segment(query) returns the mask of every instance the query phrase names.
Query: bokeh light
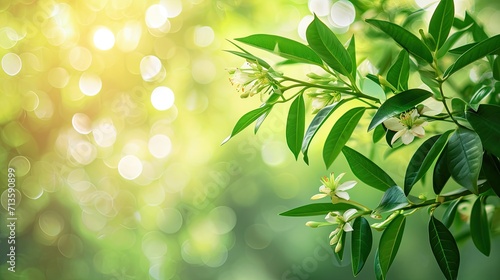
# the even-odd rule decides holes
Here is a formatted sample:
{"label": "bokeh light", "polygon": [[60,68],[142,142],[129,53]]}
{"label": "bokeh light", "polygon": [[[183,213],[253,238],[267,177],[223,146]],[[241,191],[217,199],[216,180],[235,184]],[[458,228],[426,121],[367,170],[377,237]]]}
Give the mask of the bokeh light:
{"label": "bokeh light", "polygon": [[95,31],[93,35],[93,42],[96,48],[106,51],[114,47],[115,41],[115,37],[113,33],[109,28],[105,27],[98,27]]}
{"label": "bokeh light", "polygon": [[161,86],[154,89],[151,94],[151,102],[154,108],[160,111],[163,111],[167,110],[173,106],[175,99],[175,97],[173,92],[170,88],[163,86]]}
{"label": "bokeh light", "polygon": [[20,57],[17,54],[13,53],[8,53],[3,56],[1,61],[2,67],[2,68],[7,75],[14,76],[18,74],[21,70],[22,66],[22,62]]}

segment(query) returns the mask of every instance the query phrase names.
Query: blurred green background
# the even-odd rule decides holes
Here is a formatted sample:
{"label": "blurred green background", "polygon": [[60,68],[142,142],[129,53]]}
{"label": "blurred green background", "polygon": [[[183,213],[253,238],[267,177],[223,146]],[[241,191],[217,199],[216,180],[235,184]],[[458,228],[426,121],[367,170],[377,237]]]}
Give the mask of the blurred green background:
{"label": "blurred green background", "polygon": [[[388,47],[385,41],[369,42],[363,35],[368,27],[360,19],[383,15],[395,7],[414,10],[432,3],[428,1],[356,1],[356,14],[348,1],[174,0],[152,1],[114,0],[21,0],[13,1],[1,0],[0,5],[0,127],[0,161],[2,182],[7,182],[7,166],[16,168],[17,261],[15,273],[7,271],[6,210],[1,208],[0,279],[217,279],[224,280],[271,279],[347,279],[352,277],[348,254],[343,263],[338,263],[327,245],[329,229],[311,229],[303,226],[310,218],[282,218],[278,213],[310,202],[309,197],[317,192],[320,176],[347,171],[346,179],[354,179],[345,161],[340,157],[328,171],[321,162],[320,141],[311,150],[309,167],[301,160],[296,161],[288,150],[284,137],[287,106],[273,111],[257,135],[248,129],[224,145],[219,146],[243,113],[259,105],[258,97],[242,100],[228,80],[227,68],[240,66],[244,61],[222,50],[235,48],[225,40],[257,33],[272,33],[302,41],[304,31],[314,12],[330,23],[343,42],[356,33],[359,60],[367,70]],[[427,213],[421,212],[409,219],[401,249],[389,273],[391,279],[442,279],[441,273],[432,256],[427,239]],[[462,263],[460,279],[491,279],[497,277],[500,245],[496,239],[490,258],[480,254],[469,239],[461,244]],[[380,143],[368,151],[371,136],[361,130],[349,145],[383,163],[398,182],[402,182],[406,161],[417,146],[407,147],[407,153],[382,158],[387,146]],[[457,1],[456,15],[463,17],[465,9],[471,10],[490,35],[500,32],[500,9],[495,1]],[[382,195],[360,184],[350,194],[355,199],[373,206]],[[372,279],[373,251],[366,267],[357,279]],[[294,67],[290,72],[301,79],[310,69]],[[6,185],[2,189],[2,207],[6,207]],[[432,14],[424,11],[420,16],[425,20]],[[269,62],[278,58],[266,55]],[[335,21],[344,14],[344,21]]]}

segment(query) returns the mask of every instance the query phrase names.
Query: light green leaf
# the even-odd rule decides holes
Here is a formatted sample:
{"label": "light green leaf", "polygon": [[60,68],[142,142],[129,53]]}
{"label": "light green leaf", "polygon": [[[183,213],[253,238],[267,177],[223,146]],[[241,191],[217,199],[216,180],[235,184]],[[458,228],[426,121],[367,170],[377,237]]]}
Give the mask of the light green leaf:
{"label": "light green leaf", "polygon": [[311,141],[325,121],[329,118],[332,113],[343,104],[347,101],[344,98],[343,100],[323,108],[316,114],[306,130],[302,144],[302,152],[304,156],[304,161],[308,164],[309,160],[308,159],[308,151]]}
{"label": "light green leaf", "polygon": [[407,168],[405,177],[404,186],[405,193],[407,196],[410,192],[413,185],[419,181],[424,175],[441,152],[446,144],[448,137],[452,130],[450,130],[441,135],[436,135],[426,140],[417,150],[412,157]]}
{"label": "light green leaf", "polygon": [[426,99],[433,96],[432,93],[422,89],[409,89],[411,90],[404,91],[390,98],[380,106],[369,125],[368,130],[369,131],[373,129],[378,125],[389,118],[413,108],[420,103]]}
{"label": "light green leaf", "polygon": [[286,130],[286,136],[287,144],[289,148],[297,159],[302,147],[302,142],[304,134],[305,124],[305,108],[303,95],[299,94],[295,100],[292,103],[290,107],[287,119]]}
{"label": "light green leaf", "polygon": [[362,92],[367,95],[370,96],[374,97],[381,101],[381,103],[385,101],[386,99],[386,95],[384,91],[380,86],[380,85],[368,78],[361,78],[359,81]]}
{"label": "light green leaf", "polygon": [[351,38],[351,39],[347,48],[347,52],[348,52],[352,62],[352,66],[351,75],[352,75],[355,81],[356,77],[356,72],[357,68],[355,44],[355,39],[354,34]]}
{"label": "light green leaf", "polygon": [[377,165],[363,155],[358,152],[347,146],[343,147],[342,151],[352,171],[357,178],[366,184],[381,191],[385,191],[391,187],[396,185],[393,179],[382,169]]}
{"label": "light green leaf", "polygon": [[353,229],[351,241],[351,248],[352,252],[351,257],[352,266],[354,277],[361,271],[364,266],[367,259],[371,251],[372,245],[372,234],[370,225],[367,220],[363,217],[359,217],[355,219],[353,225]]}
{"label": "light green leaf", "polygon": [[382,269],[380,263],[379,251],[377,248],[376,253],[374,259],[374,269],[375,275],[377,280],[385,280],[385,276],[382,272]]}
{"label": "light green leaf", "polygon": [[389,269],[396,255],[400,245],[404,231],[406,219],[405,215],[399,215],[393,220],[392,220],[384,231],[381,237],[378,249],[379,253],[379,259],[382,275],[386,276]]}
{"label": "light green leaf", "polygon": [[441,153],[438,158],[436,164],[434,168],[433,177],[433,189],[435,194],[440,194],[444,187],[447,182],[451,176],[449,169],[448,170],[447,153],[448,148],[447,145],[446,145]]}
{"label": "light green leaf", "polygon": [[334,70],[344,75],[349,76],[352,71],[352,61],[347,51],[340,42],[332,31],[315,15],[314,20],[311,22],[306,31],[306,37],[310,46],[321,58],[329,66]]}
{"label": "light green leaf", "polygon": [[436,50],[440,49],[446,40],[453,24],[454,18],[454,4],[453,0],[441,0],[434,12],[431,18],[429,25],[429,32],[433,37],[436,43]]}
{"label": "light green leaf", "polygon": [[223,141],[221,145],[225,144],[230,139],[240,132],[245,128],[255,121],[261,116],[272,109],[272,105],[265,105],[261,107],[260,107],[249,112],[242,116],[237,122],[230,135]]}
{"label": "light green leaf", "polygon": [[344,203],[339,202],[334,204],[330,203],[320,203],[310,204],[298,207],[284,212],[278,215],[284,216],[301,217],[306,216],[310,216],[325,215],[333,211],[340,211],[340,212],[358,207],[350,204]]}
{"label": "light green leaf", "polygon": [[480,104],[476,112],[472,110],[468,110],[466,113],[466,117],[469,122],[473,128],[479,136],[481,140],[482,144],[486,150],[494,154],[495,156],[500,157],[500,146],[498,142],[500,138],[500,106],[485,104]]}
{"label": "light green leaf", "polygon": [[473,205],[471,212],[470,221],[470,231],[473,242],[478,250],[485,255],[488,256],[490,255],[491,247],[491,243],[489,229],[489,225],[485,208],[484,199],[486,198],[481,196],[477,198]]}
{"label": "light green leaf", "polygon": [[448,228],[451,226],[455,218],[457,207],[461,201],[461,198],[463,197],[458,197],[460,198],[456,199],[450,203],[447,207],[442,219],[444,225]]}
{"label": "light green leaf", "polygon": [[409,205],[409,201],[403,191],[399,186],[394,186],[388,189],[387,189],[382,198],[378,206],[373,212],[377,214],[398,210]]}
{"label": "light green leaf", "polygon": [[487,55],[500,49],[500,34],[484,40],[478,43],[469,49],[465,52],[445,71],[444,76],[445,79],[452,75],[452,74],[473,62],[486,56]]}
{"label": "light green leaf", "polygon": [[265,50],[271,52],[284,58],[298,62],[313,64],[322,66],[324,64],[320,58],[312,49],[305,45],[296,41],[286,38],[278,36],[265,34],[255,34],[247,37],[240,38],[234,39],[240,42]]}
{"label": "light green leaf", "polygon": [[388,71],[387,76],[387,81],[393,85],[397,89],[402,91],[408,89],[408,83],[410,66],[409,61],[409,55],[407,51],[401,50],[395,62]]}
{"label": "light green leaf", "polygon": [[460,256],[458,248],[455,239],[451,233],[444,224],[443,224],[432,215],[429,222],[429,240],[433,254],[440,268],[447,280],[457,279],[458,272],[460,263]]}
{"label": "light green leaf", "polygon": [[323,151],[323,157],[326,167],[329,168],[330,166],[337,157],[351,136],[363,114],[365,112],[365,108],[361,107],[357,107],[350,110],[339,118],[332,128],[324,144]]}
{"label": "light green leaf", "polygon": [[447,147],[447,161],[449,170],[453,179],[463,187],[476,194],[478,193],[478,188],[477,183],[481,167],[483,150],[480,138],[475,132],[462,127],[459,127],[452,135],[449,140]]}
{"label": "light green leaf", "polygon": [[388,35],[393,39],[402,47],[406,50],[413,55],[422,59],[432,65],[433,59],[432,55],[427,47],[419,38],[402,27],[390,22],[372,19],[367,19],[366,22],[378,28]]}

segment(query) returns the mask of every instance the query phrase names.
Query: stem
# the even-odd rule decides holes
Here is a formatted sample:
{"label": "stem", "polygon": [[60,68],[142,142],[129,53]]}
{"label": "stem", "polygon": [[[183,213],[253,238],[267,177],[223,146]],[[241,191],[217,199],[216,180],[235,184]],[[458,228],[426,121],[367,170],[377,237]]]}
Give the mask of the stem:
{"label": "stem", "polygon": [[441,100],[445,108],[445,109],[453,122],[458,126],[460,127],[461,126],[458,122],[453,116],[446,102],[446,98],[444,94],[444,92],[442,88],[442,81],[440,81],[439,84],[439,88],[442,98],[442,100]]}

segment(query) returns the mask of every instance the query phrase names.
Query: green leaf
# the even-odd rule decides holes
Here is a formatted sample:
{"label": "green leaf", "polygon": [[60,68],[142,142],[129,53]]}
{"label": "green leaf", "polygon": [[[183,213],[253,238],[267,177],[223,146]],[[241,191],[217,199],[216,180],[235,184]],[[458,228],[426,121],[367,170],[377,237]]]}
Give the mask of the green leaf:
{"label": "green leaf", "polygon": [[249,112],[242,116],[237,122],[231,133],[221,144],[222,145],[224,144],[237,134],[256,120],[261,116],[272,109],[272,105],[265,105],[261,107],[260,107]]}
{"label": "green leaf", "polygon": [[432,64],[433,60],[432,54],[427,47],[419,38],[402,27],[390,22],[372,19],[367,19],[366,22],[378,28],[388,35],[393,39],[402,47],[415,56],[420,58],[424,60],[430,64]]}
{"label": "green leaf", "polygon": [[272,110],[267,110],[269,111],[264,112],[256,121],[254,129],[254,133],[257,133],[262,124],[265,120],[271,111]]}
{"label": "green leaf", "polygon": [[310,204],[298,207],[284,212],[279,214],[279,215],[283,216],[298,217],[310,216],[325,215],[333,211],[340,211],[340,212],[359,207],[346,203],[339,202],[334,204],[330,203],[320,203]]}
{"label": "green leaf", "polygon": [[487,55],[500,49],[500,34],[495,36],[494,36],[484,40],[475,45],[465,52],[445,71],[444,76],[445,79],[457,71],[477,60],[482,58]]}
{"label": "green leaf", "polygon": [[329,168],[330,166],[337,157],[351,136],[363,114],[365,111],[365,107],[357,107],[350,110],[340,117],[334,125],[331,130],[324,144],[323,151],[323,157],[326,167]]}
{"label": "green leaf", "polygon": [[466,117],[470,124],[479,136],[483,145],[484,149],[490,152],[496,156],[500,158],[500,146],[498,142],[500,138],[500,106],[484,104],[480,104],[476,112],[472,110],[468,110],[466,113]]}
{"label": "green leaf", "polygon": [[255,34],[247,37],[240,38],[234,39],[240,42],[265,50],[278,55],[282,57],[293,61],[305,63],[314,64],[322,66],[324,64],[320,58],[312,49],[305,45],[296,41],[286,38],[278,36],[265,34]]}
{"label": "green leaf", "polygon": [[375,275],[377,280],[385,280],[385,276],[382,272],[382,269],[380,263],[379,251],[377,248],[374,260],[374,269]]}
{"label": "green leaf", "polygon": [[477,183],[482,162],[482,156],[483,150],[480,138],[475,132],[462,127],[459,127],[452,135],[449,140],[447,147],[447,161],[449,170],[452,177],[456,182],[473,193],[478,194],[478,188]]}
{"label": "green leaf", "polygon": [[303,94],[299,94],[295,100],[292,103],[290,107],[287,119],[286,130],[286,136],[287,144],[289,148],[297,159],[302,147],[302,142],[304,134],[305,124],[305,108]]}
{"label": "green leaf", "polygon": [[391,187],[397,185],[394,181],[387,173],[374,163],[370,160],[360,153],[345,145],[342,151],[352,171],[357,178],[366,184],[381,191],[385,191]]}
{"label": "green leaf", "polygon": [[469,102],[469,106],[475,111],[477,111],[479,107],[481,101],[488,96],[494,92],[494,88],[490,86],[484,86],[477,90],[471,98]]}
{"label": "green leaf", "polygon": [[380,239],[379,248],[378,246],[379,254],[379,258],[382,275],[385,277],[396,255],[400,245],[404,231],[406,219],[405,215],[398,215],[394,220],[390,222],[386,229],[384,231]]}
{"label": "green leaf", "polygon": [[385,101],[386,99],[386,95],[384,91],[381,87],[380,85],[368,78],[361,78],[359,81],[361,89],[363,93],[369,96],[375,97],[381,101],[381,103]]}
{"label": "green leaf", "polygon": [[458,197],[460,198],[456,199],[448,205],[442,219],[444,225],[448,228],[451,226],[454,220],[456,214],[457,208],[457,207],[461,201],[461,198],[463,197]]}
{"label": "green leaf", "polygon": [[314,20],[311,22],[306,31],[306,37],[310,46],[321,58],[328,65],[334,70],[344,75],[349,76],[352,71],[352,61],[347,51],[340,42],[332,31],[315,15]]}
{"label": "green leaf", "polygon": [[313,138],[317,132],[324,123],[336,109],[346,102],[344,98],[343,100],[325,107],[323,108],[316,114],[306,130],[302,144],[302,152],[304,156],[304,161],[308,164],[309,160],[308,159],[308,150],[311,142]]}
{"label": "green leaf", "polygon": [[404,91],[390,98],[380,106],[369,125],[368,132],[389,118],[413,108],[420,103],[426,99],[433,96],[432,93],[422,89],[409,89],[411,90]]}
{"label": "green leaf", "polygon": [[489,184],[495,193],[500,197],[500,163],[499,159],[495,156],[488,153],[484,153],[483,158],[483,162],[482,169],[483,167],[483,172]]}
{"label": "green leaf", "polygon": [[439,58],[443,57],[453,46],[466,32],[468,30],[462,30],[464,31],[459,31],[452,34],[445,42],[441,47],[436,54],[436,57]]}
{"label": "green leaf", "polygon": [[355,219],[353,225],[353,229],[351,241],[351,247],[352,251],[351,258],[353,273],[355,277],[362,269],[371,251],[372,245],[372,234],[370,225],[367,220],[363,217],[359,217]]}
{"label": "green leaf", "polygon": [[403,191],[399,186],[394,186],[388,189],[387,189],[382,198],[378,206],[373,212],[377,214],[398,210],[409,205],[409,201]]}
{"label": "green leaf", "polygon": [[443,45],[447,38],[453,24],[454,18],[454,4],[453,0],[441,0],[434,12],[431,18],[429,25],[429,32],[433,37],[436,43],[436,51]]}
{"label": "green leaf", "polygon": [[446,144],[449,135],[452,131],[450,130],[441,135],[436,135],[426,140],[417,150],[412,157],[407,168],[405,177],[404,186],[405,193],[407,196],[410,192],[413,185],[419,181],[427,171],[438,156]]}
{"label": "green leaf", "polygon": [[386,132],[386,130],[383,125],[378,125],[375,129],[373,133],[373,143],[376,143],[381,140],[384,136]]}
{"label": "green leaf", "polygon": [[500,56],[497,55],[493,63],[492,67],[493,77],[498,81],[500,81]]}
{"label": "green leaf", "polygon": [[474,46],[477,45],[477,42],[472,42],[474,43],[469,43],[453,49],[449,50],[450,53],[455,54],[461,55],[470,49]]}
{"label": "green leaf", "polygon": [[435,258],[439,266],[445,277],[449,280],[453,279],[457,279],[458,272],[460,263],[460,256],[458,248],[455,239],[451,233],[444,224],[443,224],[432,215],[429,222],[429,241]]}
{"label": "green leaf", "polygon": [[444,187],[447,182],[451,176],[447,163],[447,152],[448,148],[447,145],[446,145],[441,153],[438,158],[436,164],[434,168],[433,177],[433,189],[435,194],[440,194]]}
{"label": "green leaf", "polygon": [[467,103],[463,100],[461,98],[455,97],[451,99],[451,105],[453,113],[453,115],[458,116],[462,118],[465,118],[465,110],[467,106]]}
{"label": "green leaf", "polygon": [[397,89],[402,91],[408,89],[408,83],[410,66],[409,61],[409,55],[407,51],[401,50],[394,64],[392,65],[387,74],[387,81],[393,85]]}
{"label": "green leaf", "polygon": [[485,255],[489,256],[491,249],[491,243],[489,229],[489,225],[486,212],[485,207],[484,201],[485,197],[478,197],[474,203],[471,211],[470,222],[470,231],[473,242],[478,250]]}
{"label": "green leaf", "polygon": [[354,34],[351,38],[351,39],[347,48],[347,52],[348,52],[352,62],[352,69],[351,74],[353,77],[355,81],[356,78],[356,73],[357,67],[356,56],[355,43],[355,39]]}

